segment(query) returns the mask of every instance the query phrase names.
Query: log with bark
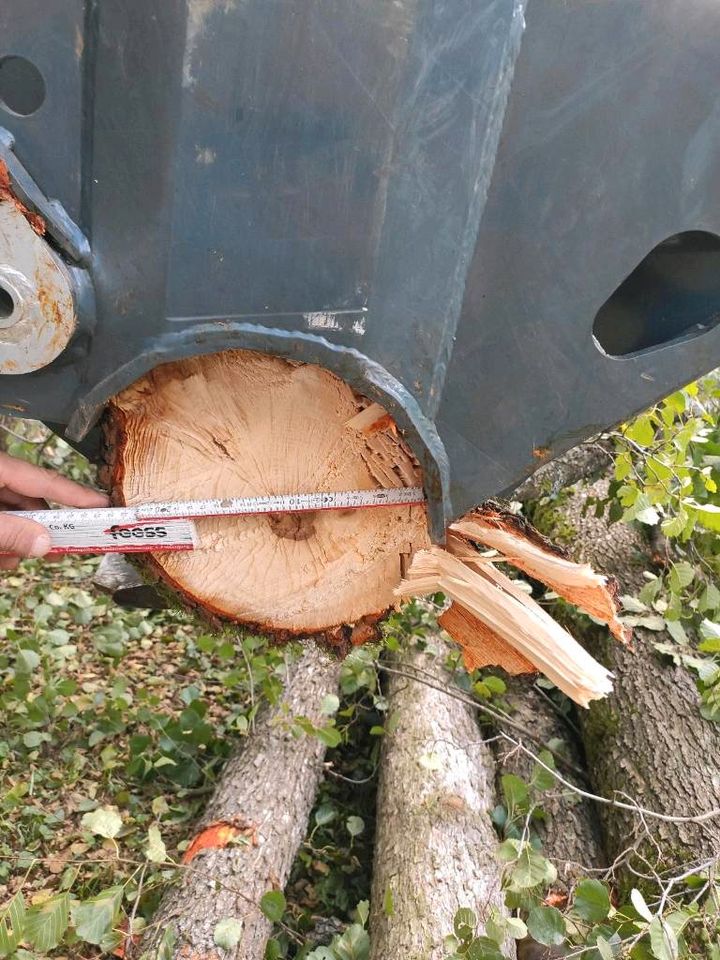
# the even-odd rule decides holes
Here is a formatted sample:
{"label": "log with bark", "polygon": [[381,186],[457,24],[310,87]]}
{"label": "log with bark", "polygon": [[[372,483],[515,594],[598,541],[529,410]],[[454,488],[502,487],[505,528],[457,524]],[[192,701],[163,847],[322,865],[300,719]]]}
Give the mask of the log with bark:
{"label": "log with bark", "polygon": [[[115,503],[126,505],[152,501],[423,486],[419,466],[384,409],[355,395],[348,385],[324,368],[248,351],[230,351],[160,365],[112,400],[105,421],[107,477]],[[393,590],[400,581],[405,563],[416,549],[429,544],[425,512],[420,505],[376,509],[202,519],[197,522],[203,548],[192,552],[157,553],[147,562],[187,602],[222,619],[231,620],[278,639],[312,636],[340,647],[375,636],[375,624],[395,602]]]}
{"label": "log with bark", "polygon": [[[290,669],[288,683],[277,707],[260,710],[253,730],[242,749],[227,762],[211,801],[182,860],[187,867],[181,874],[178,886],[168,891],[139,948],[138,955],[156,956],[164,940],[163,956],[184,960],[195,957],[211,960],[261,960],[272,926],[258,908],[263,893],[284,887],[299,845],[305,836],[308,820],[322,775],[325,747],[315,736],[294,737],[289,729],[293,716],[303,716],[320,725],[322,698],[338,690],[339,663],[313,646]],[[227,919],[241,921],[243,931],[235,949],[220,949],[213,938],[217,923]]]}
{"label": "log with bark", "polygon": [[[512,669],[541,669],[582,705],[610,690],[610,676],[553,620],[494,566],[497,561],[509,561],[608,623],[620,639],[612,591],[605,579],[564,559],[551,546],[493,504],[452,524],[447,550],[430,546],[425,509],[416,505],[373,509],[200,519],[200,550],[147,554],[145,563],[188,603],[221,620],[231,620],[275,638],[312,637],[343,652],[378,635],[378,621],[397,604],[398,597],[444,590],[456,604],[443,625],[465,649],[469,667],[490,656]],[[166,500],[423,486],[420,467],[385,409],[356,395],[347,384],[324,368],[249,351],[229,351],[172,362],[156,368],[111,401],[105,423],[107,477],[115,503],[126,505]],[[475,544],[495,551],[495,557],[481,564]]]}
{"label": "log with bark", "polygon": [[[579,716],[590,769],[596,792],[687,820],[660,820],[613,807],[600,806],[608,852],[613,859],[635,843],[639,854],[633,861],[642,872],[648,871],[640,856],[654,864],[659,860],[657,841],[665,867],[702,859],[720,851],[720,813],[699,823],[687,821],[720,807],[720,727],[701,716],[695,684],[687,669],[674,665],[655,651],[655,642],[672,642],[669,635],[635,627],[633,644],[628,647],[608,642],[606,632],[592,627],[585,631],[590,650],[616,675],[614,691],[605,701],[592,704],[589,711]],[[621,523],[611,524],[582,509],[587,496],[605,497],[608,483],[602,480],[573,494],[563,506],[563,525],[572,527],[572,554],[618,579],[623,594],[636,595],[644,584],[643,571],[651,567],[649,546],[638,530]]]}
{"label": "log with bark", "polygon": [[[465,704],[419,681],[390,673],[388,687],[388,716],[393,718],[392,731],[385,735],[381,757],[371,907],[371,960],[406,957],[439,960],[444,957],[443,939],[452,932],[455,913],[461,907],[470,907],[482,922],[493,907],[503,911],[499,864],[495,855],[498,841],[488,813],[495,804],[493,755],[479,731],[474,711]],[[453,681],[441,665],[450,647],[438,637],[432,639],[439,656],[433,657],[414,649],[389,661],[388,667],[412,672],[414,668],[432,671],[443,685]]]}
{"label": "log with bark", "polygon": [[[563,892],[568,892],[575,881],[591,872],[607,865],[602,839],[599,814],[595,804],[557,783],[541,796],[543,818],[536,823],[535,828],[542,842],[543,852],[554,864],[558,872],[556,884]],[[535,740],[530,742],[510,729],[506,732],[517,739],[535,755],[542,746],[554,745],[558,750],[557,741],[562,741],[560,752],[570,763],[557,765],[563,777],[582,789],[588,790],[590,780],[575,773],[584,769],[584,755],[576,727],[536,685],[534,677],[519,676],[507,678],[503,704],[515,722],[533,733]],[[511,773],[530,783],[535,765],[534,757],[502,737],[495,742],[500,774]]]}

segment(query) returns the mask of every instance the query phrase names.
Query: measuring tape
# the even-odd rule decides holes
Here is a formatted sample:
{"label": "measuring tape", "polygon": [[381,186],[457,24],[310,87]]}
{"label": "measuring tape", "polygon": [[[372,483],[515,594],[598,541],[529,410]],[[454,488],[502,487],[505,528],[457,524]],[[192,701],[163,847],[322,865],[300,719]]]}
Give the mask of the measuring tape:
{"label": "measuring tape", "polygon": [[253,497],[242,497],[160,502],[127,507],[17,511],[12,514],[40,523],[49,530],[52,540],[51,554],[177,551],[195,549],[199,544],[194,519],[206,517],[226,517],[324,510],[338,510],[421,504],[425,502],[422,488],[393,488],[385,489]]}

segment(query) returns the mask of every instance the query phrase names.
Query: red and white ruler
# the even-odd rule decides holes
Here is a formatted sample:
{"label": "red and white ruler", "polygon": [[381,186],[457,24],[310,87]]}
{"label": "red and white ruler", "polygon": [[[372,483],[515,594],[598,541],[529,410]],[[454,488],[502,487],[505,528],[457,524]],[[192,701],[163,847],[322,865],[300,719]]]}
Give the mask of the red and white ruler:
{"label": "red and white ruler", "polygon": [[342,510],[404,505],[422,504],[426,501],[422,488],[390,488],[383,489],[252,497],[238,497],[149,503],[137,506],[81,509],[52,509],[36,511],[15,511],[14,515],[34,520],[47,528],[52,536],[52,554],[128,552],[146,552],[191,550],[200,545],[194,519],[206,517],[228,517],[324,510]]}

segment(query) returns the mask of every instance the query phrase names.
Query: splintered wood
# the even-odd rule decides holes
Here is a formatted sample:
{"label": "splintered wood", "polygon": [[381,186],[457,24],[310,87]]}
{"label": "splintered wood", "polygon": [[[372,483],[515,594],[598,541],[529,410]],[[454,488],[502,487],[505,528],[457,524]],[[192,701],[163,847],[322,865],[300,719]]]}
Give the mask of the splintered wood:
{"label": "splintered wood", "polygon": [[[355,395],[347,384],[323,368],[247,351],[230,351],[174,362],[156,368],[112,401],[106,426],[107,453],[115,502],[128,505],[163,500],[422,486],[421,470],[384,409]],[[164,579],[192,604],[220,618],[236,621],[280,639],[312,635],[340,646],[373,638],[379,618],[396,604],[393,591],[401,579],[403,566],[417,549],[430,545],[423,506],[403,506],[374,509],[203,519],[198,522],[201,550],[153,555],[151,562]]]}
{"label": "splintered wood", "polygon": [[[560,595],[608,625],[619,640],[628,641],[627,629],[618,621],[614,585],[585,565],[573,564],[526,523],[490,504],[451,525],[446,549],[435,546],[417,553],[404,581],[398,586],[397,594],[404,597],[441,591],[454,602],[440,618],[441,625],[461,646],[468,670],[495,663],[513,674],[539,669],[574,701],[584,706],[612,691],[612,675],[592,658],[522,587],[494,566],[499,562],[507,562],[550,587]],[[491,553],[480,554],[473,544],[489,548]]]}

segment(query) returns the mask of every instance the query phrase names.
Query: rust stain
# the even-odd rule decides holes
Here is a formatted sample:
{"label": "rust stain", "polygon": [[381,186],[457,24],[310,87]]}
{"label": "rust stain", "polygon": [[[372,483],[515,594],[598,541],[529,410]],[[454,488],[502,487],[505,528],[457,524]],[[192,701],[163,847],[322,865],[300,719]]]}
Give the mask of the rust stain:
{"label": "rust stain", "polygon": [[129,921],[125,916],[120,922],[117,929],[124,935],[122,939],[112,952],[112,956],[118,957],[122,960],[131,955],[134,947],[140,943],[141,937],[140,933],[130,934]]}
{"label": "rust stain", "polygon": [[545,906],[556,907],[561,910],[568,904],[568,894],[561,891],[555,890],[550,890],[545,898],[543,902]]}
{"label": "rust stain", "polygon": [[9,172],[6,163],[0,159],[0,202],[7,202],[12,203],[21,214],[25,217],[36,234],[40,236],[44,236],[46,231],[46,225],[44,219],[38,214],[31,211],[13,194],[10,183]]}
{"label": "rust stain", "polygon": [[202,851],[214,849],[222,849],[226,847],[235,839],[240,836],[245,836],[253,847],[257,845],[256,825],[240,820],[234,821],[218,821],[207,827],[194,837],[181,859],[181,864],[188,864]]}

